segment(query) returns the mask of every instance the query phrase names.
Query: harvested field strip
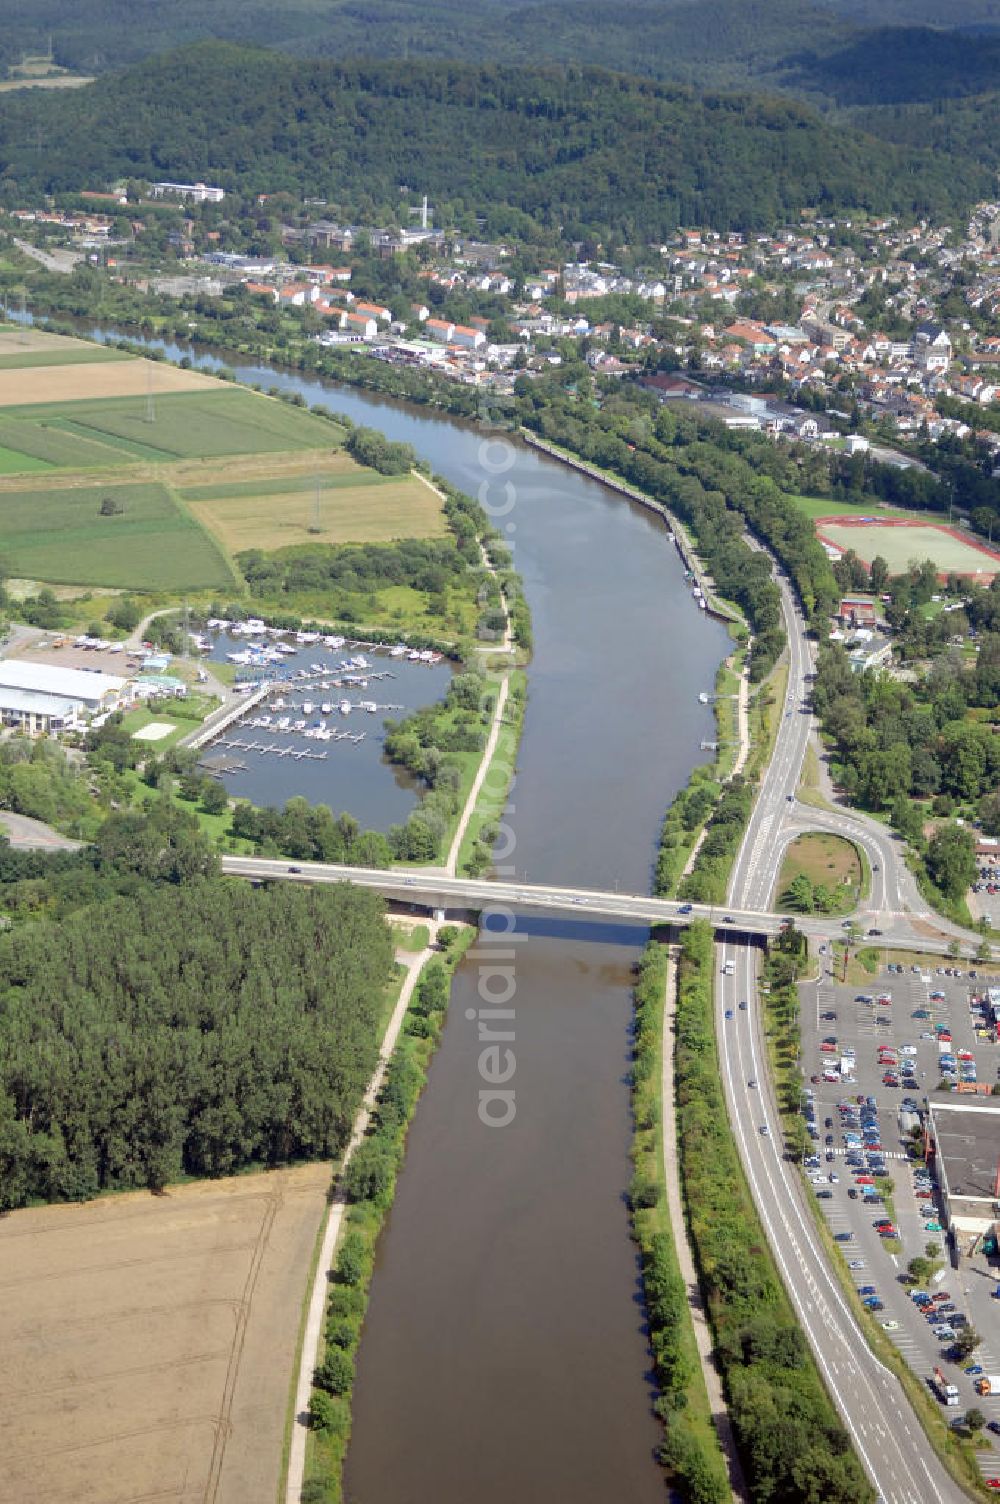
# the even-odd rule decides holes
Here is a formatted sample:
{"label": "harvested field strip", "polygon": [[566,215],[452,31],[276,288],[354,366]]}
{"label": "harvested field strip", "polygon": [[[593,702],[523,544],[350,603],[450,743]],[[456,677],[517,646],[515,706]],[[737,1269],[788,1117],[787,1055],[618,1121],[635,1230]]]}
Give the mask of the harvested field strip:
{"label": "harvested field strip", "polygon": [[209,377],[160,362],[151,362],[133,358],[122,361],[78,364],[48,364],[23,370],[0,371],[0,408],[146,395],[151,381],[156,395],[217,389],[219,384]]}
{"label": "harvested field strip", "polygon": [[[233,574],[213,540],[173,502],[164,488],[153,484],[86,487],[56,491],[5,491],[0,512],[0,548],[16,574],[45,581],[141,589],[206,588],[233,584]],[[117,515],[101,516],[100,507],[106,500],[124,509]]]}
{"label": "harvested field strip", "polygon": [[134,359],[128,352],[105,346],[67,342],[67,347],[63,349],[9,352],[0,348],[0,371],[45,367],[101,363]]}
{"label": "harvested field strip", "polygon": [[441,536],[447,530],[437,497],[413,478],[374,483],[363,477],[364,483],[320,491],[318,515],[313,488],[187,503],[192,513],[232,555],[254,547],[267,551],[308,543],[380,542],[409,537]]}
{"label": "harvested field strip", "polygon": [[[0,1388],[5,1400],[5,1464],[0,1477],[0,1504],[43,1498],[50,1504],[130,1498],[212,1498],[219,1504],[271,1504],[278,1492],[284,1412],[295,1354],[296,1328],[288,1313],[299,1310],[329,1183],[329,1165],[319,1165],[170,1188],[163,1196],[132,1193],[91,1203],[34,1209],[10,1215],[0,1225],[0,1248],[10,1281],[0,1292]],[[80,1246],[87,1248],[86,1273],[79,1271]]]}

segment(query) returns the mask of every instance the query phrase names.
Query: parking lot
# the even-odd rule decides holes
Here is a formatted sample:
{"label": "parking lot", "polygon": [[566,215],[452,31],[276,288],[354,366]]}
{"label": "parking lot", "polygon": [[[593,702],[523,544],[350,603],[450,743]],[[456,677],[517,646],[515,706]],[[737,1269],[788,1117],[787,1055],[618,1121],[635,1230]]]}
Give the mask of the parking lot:
{"label": "parking lot", "polygon": [[[814,1148],[804,1167],[861,1296],[918,1376],[927,1381],[936,1365],[960,1395],[948,1418],[979,1407],[992,1426],[979,1437],[984,1473],[1000,1476],[1000,1395],[981,1397],[975,1392],[976,1372],[1000,1374],[1000,1301],[992,1298],[1000,1280],[1000,1264],[980,1254],[954,1268],[946,1251],[938,1187],[921,1159],[911,1157],[909,1148],[928,1094],[955,1101],[939,1090],[942,1077],[971,1091],[974,1080],[990,1087],[997,1079],[1000,1049],[984,1018],[970,1009],[970,996],[998,984],[997,979],[932,965],[887,968],[861,985],[845,985],[830,975],[828,954],[823,954],[819,980],[800,984],[806,1119]],[[943,1262],[935,1277],[921,1284],[928,1298],[918,1305],[905,1278],[910,1259],[925,1256],[932,1245]],[[984,1340],[964,1361],[947,1356],[967,1325]]]}
{"label": "parking lot", "polygon": [[985,916],[993,927],[1000,927],[1000,858],[978,856],[977,861],[977,877],[974,885],[967,898],[970,913],[975,920]]}

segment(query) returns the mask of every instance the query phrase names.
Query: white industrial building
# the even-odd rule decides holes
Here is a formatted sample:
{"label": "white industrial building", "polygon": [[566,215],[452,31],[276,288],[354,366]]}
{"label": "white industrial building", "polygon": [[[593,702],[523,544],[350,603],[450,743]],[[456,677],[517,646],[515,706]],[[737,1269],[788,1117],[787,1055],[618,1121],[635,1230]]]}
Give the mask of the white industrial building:
{"label": "white industrial building", "polygon": [[22,660],[0,660],[0,725],[19,729],[30,735],[49,734],[82,726],[90,716],[113,709],[129,702],[128,680],[95,670],[76,669]]}

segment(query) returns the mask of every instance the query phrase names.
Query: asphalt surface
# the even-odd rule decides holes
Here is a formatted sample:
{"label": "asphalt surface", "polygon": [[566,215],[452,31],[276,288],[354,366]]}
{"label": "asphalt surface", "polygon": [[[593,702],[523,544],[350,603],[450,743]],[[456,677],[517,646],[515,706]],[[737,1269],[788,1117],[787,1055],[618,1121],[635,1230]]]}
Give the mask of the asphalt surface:
{"label": "asphalt surface", "polygon": [[[949,1504],[967,1497],[935,1457],[897,1379],[873,1355],[820,1241],[799,1168],[785,1158],[781,1124],[770,1080],[757,995],[757,956],[754,946],[734,940],[717,945],[720,984],[715,991],[721,1069],[731,1120],[757,1208],[793,1303],[826,1382],[865,1469],[885,1504]],[[777,752],[765,776],[731,880],[730,901],[738,910],[765,911],[779,867],[774,855],[784,845],[790,813],[797,827],[827,828],[826,813],[789,802],[797,788],[812,722],[804,711],[813,659],[787,584],[781,581],[790,659],[788,688]],[[873,911],[885,931],[912,926],[888,906],[902,901],[901,860],[889,832],[869,834],[884,880],[872,894]]]}

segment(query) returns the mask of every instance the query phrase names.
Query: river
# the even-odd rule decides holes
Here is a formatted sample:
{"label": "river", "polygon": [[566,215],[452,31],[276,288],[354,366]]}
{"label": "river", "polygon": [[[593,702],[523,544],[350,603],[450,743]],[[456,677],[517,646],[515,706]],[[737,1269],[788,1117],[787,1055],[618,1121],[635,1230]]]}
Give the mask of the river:
{"label": "river", "polygon": [[[607,1504],[612,1498],[642,1504],[663,1498],[637,1263],[627,1224],[630,1124],[627,1086],[630,972],[646,932],[540,918],[518,920],[510,1003],[516,1117],[502,1129],[480,1120],[480,959],[472,952],[457,973],[448,1020],[413,1126],[396,1199],[380,1246],[359,1362],[344,1496],[352,1504]],[[715,729],[711,710],[697,703],[728,647],[727,633],[694,606],[680,562],[660,520],[593,481],[518,443],[487,451],[477,427],[348,388],[223,358],[242,381],[291,390],[413,445],[438,473],[476,496],[485,480],[512,503],[502,520],[532,608],[535,650],[511,812],[506,864],[528,880],[648,890],[660,820]],[[167,345],[166,354],[210,368],[220,358]]]}

